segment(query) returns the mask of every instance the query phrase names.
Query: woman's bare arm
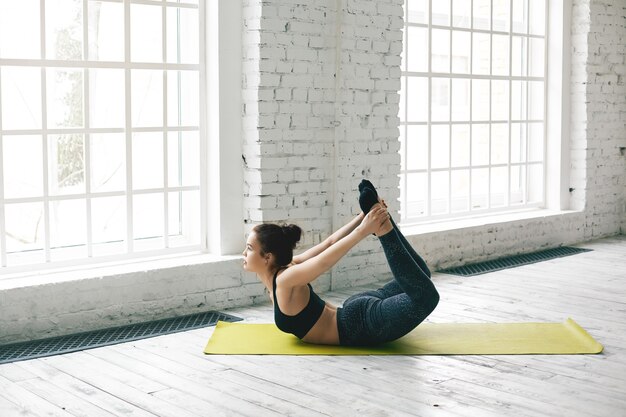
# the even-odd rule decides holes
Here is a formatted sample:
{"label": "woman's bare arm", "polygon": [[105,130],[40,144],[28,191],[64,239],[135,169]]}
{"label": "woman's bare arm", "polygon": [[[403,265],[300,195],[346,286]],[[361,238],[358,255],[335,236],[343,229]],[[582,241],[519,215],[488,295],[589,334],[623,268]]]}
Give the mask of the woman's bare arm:
{"label": "woman's bare arm", "polygon": [[299,264],[297,264],[285,270],[278,278],[283,286],[293,287],[305,285],[311,282],[335,265],[353,247],[364,238],[377,231],[380,227],[389,217],[386,209],[381,206],[377,206],[372,209],[363,219],[361,223],[352,230],[349,234],[338,241],[319,254]]}
{"label": "woman's bare arm", "polygon": [[365,216],[363,212],[362,212],[348,223],[336,231],[322,242],[300,254],[293,257],[293,264],[299,264],[318,255],[351,233],[362,221]]}

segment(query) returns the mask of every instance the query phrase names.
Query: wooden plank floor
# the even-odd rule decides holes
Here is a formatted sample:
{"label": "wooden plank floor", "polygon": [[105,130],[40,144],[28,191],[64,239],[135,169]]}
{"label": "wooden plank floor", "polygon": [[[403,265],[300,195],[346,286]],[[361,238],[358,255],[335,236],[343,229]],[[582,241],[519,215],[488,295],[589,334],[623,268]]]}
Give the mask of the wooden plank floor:
{"label": "wooden plank floor", "polygon": [[[223,416],[452,416],[626,416],[626,236],[617,236],[579,245],[595,251],[508,270],[467,278],[436,274],[432,277],[441,294],[441,303],[428,320],[435,322],[471,322],[560,321],[572,317],[606,347],[601,355],[355,357],[289,356],[204,356],[202,350],[213,330],[207,328],[53,357],[0,365],[0,416]],[[251,322],[268,322],[272,320],[271,304],[252,308],[229,310]],[[367,287],[324,294],[326,300],[339,304],[348,296]]]}

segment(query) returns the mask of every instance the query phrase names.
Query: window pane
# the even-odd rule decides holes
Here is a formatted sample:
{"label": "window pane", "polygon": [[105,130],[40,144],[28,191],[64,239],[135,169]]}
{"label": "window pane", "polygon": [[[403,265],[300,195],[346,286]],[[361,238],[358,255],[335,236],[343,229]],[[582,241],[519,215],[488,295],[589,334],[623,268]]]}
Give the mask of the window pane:
{"label": "window pane", "polygon": [[4,208],[5,212],[7,263],[13,265],[45,261],[43,248],[45,238],[44,233],[43,204],[40,202],[36,203],[14,204],[6,204]]}
{"label": "window pane", "polygon": [[510,193],[511,191],[510,200],[510,205],[516,205],[523,204],[525,201],[526,179],[525,175],[526,170],[525,166],[521,165],[522,166],[511,166]]}
{"label": "window pane", "polygon": [[489,176],[489,168],[471,169],[471,204],[473,210],[480,209],[484,209],[488,208],[488,198]]}
{"label": "window pane", "polygon": [[428,0],[407,0],[407,21],[413,23],[428,23]]}
{"label": "window pane", "polygon": [[43,163],[42,140],[41,136],[3,136],[2,140],[3,146],[3,160],[4,198],[34,197],[43,195]]}
{"label": "window pane", "polygon": [[471,0],[453,0],[453,26],[458,27],[466,28],[470,28],[471,12]]}
{"label": "window pane", "polygon": [[471,162],[472,166],[486,165],[489,164],[489,124],[474,124],[472,127],[472,155]]}
{"label": "window pane", "polygon": [[492,75],[509,75],[509,36],[499,35],[494,34],[492,37],[493,44],[492,59],[493,59],[492,66]]}
{"label": "window pane", "polygon": [[198,53],[199,49],[198,45],[199,33],[198,27],[199,23],[198,9],[167,7],[167,27],[167,61],[173,63],[182,63],[197,64],[199,61]]}
{"label": "window pane", "polygon": [[401,166],[400,168],[402,172],[409,168],[407,168],[407,163],[405,159],[405,154],[406,154],[405,150],[406,146],[406,126],[400,126],[399,129],[399,141],[400,147],[399,151],[401,159]]}
{"label": "window pane", "polygon": [[168,205],[169,215],[168,223],[169,233],[169,247],[173,247],[191,245],[196,245],[200,243],[200,215],[199,211],[200,203],[199,199],[200,195],[199,191],[187,191],[183,192],[170,192]]}
{"label": "window pane", "polygon": [[45,4],[46,54],[48,59],[73,60],[81,60],[83,55],[83,41],[82,4],[82,0],[46,0]]}
{"label": "window pane", "polygon": [[131,81],[132,122],[134,127],[163,126],[163,72],[159,70],[131,70]]}
{"label": "window pane", "polygon": [[427,188],[427,173],[411,173],[407,175],[407,194],[406,198],[407,206],[407,217],[416,217],[425,215],[426,211],[425,209],[426,205],[428,189]]}
{"label": "window pane", "polygon": [[162,23],[162,7],[149,5],[137,4],[131,4],[130,11],[131,62],[163,62]]}
{"label": "window pane", "polygon": [[527,10],[528,10],[527,6],[528,0],[513,0],[513,9],[512,13],[513,21],[513,32],[520,33],[527,33],[528,15]]}
{"label": "window pane", "polygon": [[467,74],[470,72],[471,48],[471,33],[458,31],[453,31],[452,34],[453,37],[452,42],[452,72],[457,73]]}
{"label": "window pane", "polygon": [[526,81],[512,81],[512,96],[511,100],[512,112],[511,116],[512,120],[525,120],[527,115],[527,90]]}
{"label": "window pane", "polygon": [[508,167],[495,167],[491,169],[491,188],[490,203],[491,207],[501,207],[507,204]]}
{"label": "window pane", "polygon": [[427,121],[428,112],[428,79],[423,77],[407,77],[407,102],[408,122],[423,122]]}
{"label": "window pane", "polygon": [[50,201],[49,205],[50,213],[50,235],[51,257],[52,261],[59,260],[83,258],[87,256],[86,235],[86,201],[82,199],[74,200]]}
{"label": "window pane", "polygon": [[510,24],[509,25],[510,17],[510,0],[493,0],[493,20],[492,25],[494,31],[503,31],[508,32]]}
{"label": "window pane", "polygon": [[452,79],[452,121],[469,121],[470,117],[469,96],[470,98],[470,81],[466,79],[456,79]]}
{"label": "window pane", "polygon": [[469,210],[469,170],[455,170],[451,172],[451,212],[461,212]]}
{"label": "window pane", "polygon": [[491,164],[503,164],[508,163],[508,124],[504,123],[499,124],[491,124]]}
{"label": "window pane", "polygon": [[509,81],[503,80],[491,80],[491,92],[492,96],[491,109],[492,110],[491,119],[494,120],[503,121],[508,120],[509,116],[509,94],[508,96]]}
{"label": "window pane", "polygon": [[147,133],[134,133],[132,140],[132,181],[134,189],[162,188],[164,184],[163,159],[163,134],[160,132],[151,132]]}
{"label": "window pane", "polygon": [[90,160],[91,164],[91,192],[123,191],[126,187],[126,156],[125,134],[91,134]]}
{"label": "window pane", "polygon": [[529,89],[529,120],[543,120],[544,116],[544,81],[528,81]]}
{"label": "window pane", "polygon": [[114,127],[121,128],[125,126],[125,81],[124,70],[112,69],[89,69],[89,101],[90,127]]}
{"label": "window pane", "polygon": [[450,30],[432,29],[432,60],[431,67],[433,72],[441,72],[450,73]]}
{"label": "window pane", "polygon": [[42,125],[41,72],[40,68],[14,67],[2,67],[0,74],[1,79],[2,119],[2,127],[4,130],[13,129],[41,129]]}
{"label": "window pane", "polygon": [[88,35],[89,43],[88,51],[90,60],[103,61],[124,61],[124,31],[119,29],[124,27],[124,7],[123,3],[115,3],[103,1],[90,1],[88,4]]}
{"label": "window pane", "polygon": [[473,28],[475,29],[490,30],[491,28],[490,22],[491,10],[491,5],[490,7],[491,0],[473,0]]}
{"label": "window pane", "polygon": [[472,120],[477,121],[484,121],[489,120],[489,111],[490,89],[490,80],[473,79],[472,82]]}
{"label": "window pane", "polygon": [[83,69],[57,69],[49,68],[47,71],[47,105],[48,127],[52,128],[67,127],[84,127],[83,110]]}
{"label": "window pane", "polygon": [[431,215],[437,215],[449,213],[448,207],[449,189],[449,172],[447,171],[439,172],[432,172],[431,177]]}
{"label": "window pane", "polygon": [[199,185],[200,175],[200,153],[198,132],[170,132],[168,135],[168,184],[170,187],[177,186],[192,186]]}
{"label": "window pane", "polygon": [[526,162],[526,123],[511,123],[511,163]]}
{"label": "window pane", "polygon": [[450,149],[450,129],[448,125],[433,125],[431,128],[431,145],[432,149],[431,156],[431,168],[437,169],[438,168],[445,168],[449,167]]}
{"label": "window pane", "polygon": [[544,77],[544,65],[545,61],[544,56],[545,52],[544,47],[544,39],[532,38],[530,40],[529,63],[529,76]]}
{"label": "window pane", "polygon": [[473,33],[473,48],[472,73],[476,74],[487,75],[490,73],[490,35],[482,33]]}
{"label": "window pane", "polygon": [[158,193],[152,194],[143,194],[133,196],[133,219],[134,249],[138,251],[158,249],[163,248],[164,244],[163,236],[164,232],[164,201],[163,194]]}
{"label": "window pane", "polygon": [[450,25],[450,1],[431,1],[432,9],[432,24],[446,26]]}
{"label": "window pane", "polygon": [[528,123],[529,135],[528,139],[529,143],[529,161],[534,162],[539,162],[543,161],[544,157],[544,127],[543,123]]}
{"label": "window pane", "polygon": [[528,167],[528,202],[530,203],[543,202],[543,186],[544,182],[543,173],[543,164],[529,164]]}
{"label": "window pane", "polygon": [[452,167],[469,166],[470,164],[470,125],[452,125],[451,130],[451,161]]}
{"label": "window pane", "polygon": [[512,76],[527,76],[527,43],[528,41],[526,37],[513,36],[512,41]]}
{"label": "window pane", "polygon": [[48,159],[49,171],[48,177],[49,181],[49,193],[52,195],[85,193],[85,166],[84,162],[85,156],[84,138],[82,134],[64,134],[62,135],[53,135],[48,137],[49,147]]}
{"label": "window pane", "polygon": [[428,29],[419,27],[407,27],[408,41],[407,46],[407,71],[414,72],[424,72],[428,70]]}
{"label": "window pane", "polygon": [[529,21],[530,25],[529,32],[531,34],[539,35],[543,35],[545,31],[545,0],[529,0]]}
{"label": "window pane", "polygon": [[125,243],[126,233],[126,197],[121,196],[117,197],[109,197],[95,198],[91,200],[92,234],[93,247],[92,252],[94,256],[99,256],[123,253],[126,251]]}
{"label": "window pane", "polygon": [[168,93],[167,104],[168,102],[168,126],[199,126],[199,75],[197,71],[168,71],[167,75]]}
{"label": "window pane", "polygon": [[[0,2],[0,58],[14,58],[37,59],[41,58],[40,37],[40,0],[28,0],[10,1],[4,0]],[[19,42],[14,41],[19,38]]]}
{"label": "window pane", "polygon": [[411,125],[406,127],[408,135],[407,142],[407,163],[406,168],[410,170],[421,169],[427,169],[428,165],[428,156],[429,152],[428,145],[428,133],[427,126],[417,125]]}
{"label": "window pane", "polygon": [[433,121],[449,121],[450,119],[450,78],[432,78],[432,97],[431,116]]}

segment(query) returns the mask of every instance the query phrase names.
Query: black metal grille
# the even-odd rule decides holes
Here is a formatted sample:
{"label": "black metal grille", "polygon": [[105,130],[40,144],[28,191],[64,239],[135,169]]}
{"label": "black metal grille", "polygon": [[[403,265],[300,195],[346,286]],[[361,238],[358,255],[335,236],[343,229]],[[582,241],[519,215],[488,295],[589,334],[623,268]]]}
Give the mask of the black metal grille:
{"label": "black metal grille", "polygon": [[202,313],[161,320],[81,333],[70,335],[19,343],[0,346],[0,364],[72,352],[115,344],[157,336],[215,325],[218,320],[230,322],[241,321],[241,318],[220,312],[211,311]]}
{"label": "black metal grille", "polygon": [[472,276],[534,263],[543,261],[590,251],[591,249],[578,248],[572,247],[560,247],[527,254],[516,255],[483,262],[456,267],[440,270],[438,272],[455,275],[466,276]]}

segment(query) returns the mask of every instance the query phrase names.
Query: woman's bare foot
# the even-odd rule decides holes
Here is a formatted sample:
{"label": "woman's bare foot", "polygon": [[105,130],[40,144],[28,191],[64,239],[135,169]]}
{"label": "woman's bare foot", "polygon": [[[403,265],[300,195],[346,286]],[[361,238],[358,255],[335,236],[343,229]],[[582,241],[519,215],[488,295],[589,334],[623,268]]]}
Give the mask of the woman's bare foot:
{"label": "woman's bare foot", "polygon": [[[390,215],[385,221],[374,234],[378,237],[380,237],[388,233],[393,230],[393,226],[390,220]],[[379,201],[382,206],[386,208],[387,207],[383,199],[382,201],[379,196]]]}
{"label": "woman's bare foot", "polygon": [[380,237],[392,231],[393,230],[393,226],[390,220],[388,218],[381,226],[376,233],[375,233],[377,237]]}

